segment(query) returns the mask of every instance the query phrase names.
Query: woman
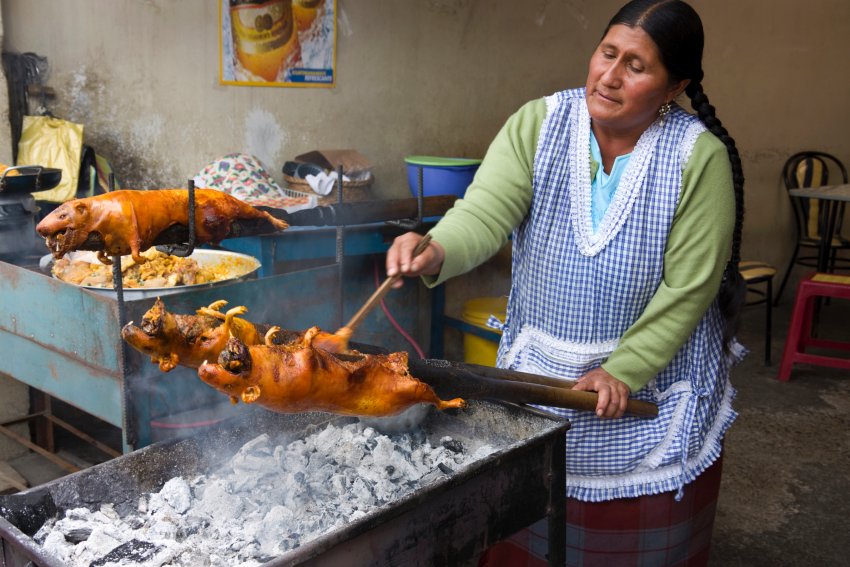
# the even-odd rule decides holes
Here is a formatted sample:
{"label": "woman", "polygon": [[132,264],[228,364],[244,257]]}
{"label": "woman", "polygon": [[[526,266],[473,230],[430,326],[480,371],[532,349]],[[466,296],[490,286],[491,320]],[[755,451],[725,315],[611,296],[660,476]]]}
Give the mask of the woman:
{"label": "woman", "polygon": [[[421,237],[411,233],[397,238],[387,255],[388,275],[422,276],[434,286],[487,260],[513,235],[512,285],[498,358],[499,366],[577,380],[575,389],[599,392],[596,414],[549,408],[573,422],[567,437],[567,552],[570,564],[705,564],[719,485],[721,441],[736,415],[730,405],[735,392],[728,380],[736,317],[745,289],[738,273],[744,180],[735,144],[721,124],[702,89],[703,29],[697,12],[680,0],[633,0],[614,15],[590,60],[586,88],[564,91],[525,105],[502,127],[466,194],[431,231],[433,241],[415,260],[410,253]],[[545,552],[545,526],[535,526],[491,550],[482,562],[489,564],[535,564]],[[622,416],[629,396],[659,404],[659,418],[651,420]],[[689,114],[673,101],[684,91],[698,115]]]}

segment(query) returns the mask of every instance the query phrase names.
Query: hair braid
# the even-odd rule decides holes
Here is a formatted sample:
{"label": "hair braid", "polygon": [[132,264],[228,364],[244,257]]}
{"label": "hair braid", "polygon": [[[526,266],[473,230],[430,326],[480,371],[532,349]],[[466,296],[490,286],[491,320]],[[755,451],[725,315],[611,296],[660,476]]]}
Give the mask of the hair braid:
{"label": "hair braid", "polygon": [[736,207],[731,256],[725,270],[718,297],[719,305],[725,321],[724,344],[727,349],[737,329],[739,315],[746,296],[746,286],[739,272],[744,205],[743,190],[744,179],[740,157],[734,141],[717,117],[702,88],[702,56],[704,44],[704,31],[699,16],[691,6],[680,0],[631,0],[610,20],[606,33],[614,25],[620,24],[632,27],[639,27],[649,35],[658,48],[662,62],[669,73],[672,84],[685,79],[690,81],[685,91],[703,124],[725,144],[731,164]]}
{"label": "hair braid", "polygon": [[707,129],[721,140],[727,149],[731,165],[736,209],[731,255],[726,267],[718,298],[720,308],[725,320],[724,344],[728,345],[737,331],[740,312],[746,297],[746,285],[738,269],[741,258],[741,246],[744,211],[744,176],[740,157],[734,140],[716,116],[715,109],[710,103],[699,82],[693,82],[685,88],[694,109]]}

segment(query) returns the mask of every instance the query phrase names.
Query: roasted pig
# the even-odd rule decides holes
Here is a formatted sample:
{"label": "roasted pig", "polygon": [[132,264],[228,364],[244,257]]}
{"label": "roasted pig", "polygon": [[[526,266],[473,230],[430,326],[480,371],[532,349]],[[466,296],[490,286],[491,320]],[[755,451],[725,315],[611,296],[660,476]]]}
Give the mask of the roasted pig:
{"label": "roasted pig", "polygon": [[[234,336],[247,345],[263,344],[265,335],[272,326],[261,324],[257,325],[237,316],[247,313],[247,308],[243,306],[235,307],[225,312],[220,311],[228,302],[221,300],[197,310],[195,314],[176,314],[168,311],[163,301],[158,298],[152,307],[146,312],[138,326],[131,322],[124,326],[121,333],[124,340],[136,349],[151,357],[151,361],[157,364],[164,373],[179,365],[196,368],[205,360],[216,360],[230,337]],[[302,341],[305,331],[278,331],[274,335],[274,341],[281,344]],[[314,341],[324,341],[322,347],[339,353],[344,346],[329,333],[319,333]]]}
{"label": "roasted pig", "polygon": [[[55,258],[59,259],[66,253],[77,249],[84,244],[90,235],[98,235],[102,245],[97,257],[104,263],[110,264],[108,256],[131,254],[136,263],[144,263],[146,259],[139,254],[152,246],[161,232],[176,224],[188,226],[188,191],[183,189],[163,189],[148,191],[126,190],[115,191],[101,195],[69,201],[61,205],[42,220],[36,228]],[[223,192],[210,189],[196,189],[195,194],[195,212],[196,244],[220,241],[227,236],[234,220],[260,220],[268,222],[271,230],[284,230],[288,224]]]}
{"label": "roasted pig", "polygon": [[268,409],[283,413],[319,411],[358,416],[384,416],[395,415],[415,404],[429,403],[442,410],[465,407],[464,400],[457,398],[447,401],[440,400],[431,387],[410,375],[407,366],[407,353],[402,352],[385,355],[370,355],[353,352],[349,354],[335,354],[314,346],[313,340],[321,331],[315,326],[304,334],[301,340],[282,345],[273,344],[275,329],[269,331],[263,345],[250,346],[235,337],[230,339],[216,362],[206,362],[197,369],[201,380],[230,397],[233,402],[257,403]]}

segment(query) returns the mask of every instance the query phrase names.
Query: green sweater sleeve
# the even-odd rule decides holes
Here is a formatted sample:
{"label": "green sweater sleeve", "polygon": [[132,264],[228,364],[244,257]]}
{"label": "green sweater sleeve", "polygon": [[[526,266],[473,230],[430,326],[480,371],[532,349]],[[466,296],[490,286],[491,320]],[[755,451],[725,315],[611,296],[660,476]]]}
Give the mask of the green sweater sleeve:
{"label": "green sweater sleeve", "polygon": [[445,259],[440,273],[435,277],[423,277],[424,282],[431,287],[470,270],[484,262],[501,249],[514,229],[528,213],[532,196],[533,163],[540,129],[546,114],[545,99],[537,99],[526,104],[509,118],[491,144],[472,182],[464,195],[430,232],[433,239],[445,248]]}
{"label": "green sweater sleeve", "polygon": [[705,131],[698,139],[683,173],[683,186],[664,254],[663,280],[644,312],[622,337],[618,346],[602,366],[608,372],[628,385],[633,392],[639,390],[664,368],[689,337],[715,297],[730,253],[735,214],[735,203],[730,164],[725,145],[711,133]]}

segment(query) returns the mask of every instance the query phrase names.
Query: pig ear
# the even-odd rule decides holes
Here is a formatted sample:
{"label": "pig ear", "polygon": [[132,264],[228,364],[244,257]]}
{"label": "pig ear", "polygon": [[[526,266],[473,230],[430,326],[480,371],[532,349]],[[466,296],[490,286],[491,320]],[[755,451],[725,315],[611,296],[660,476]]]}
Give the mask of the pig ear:
{"label": "pig ear", "polygon": [[80,215],[84,215],[87,211],[88,209],[88,205],[84,203],[76,203],[74,206],[75,212]]}

